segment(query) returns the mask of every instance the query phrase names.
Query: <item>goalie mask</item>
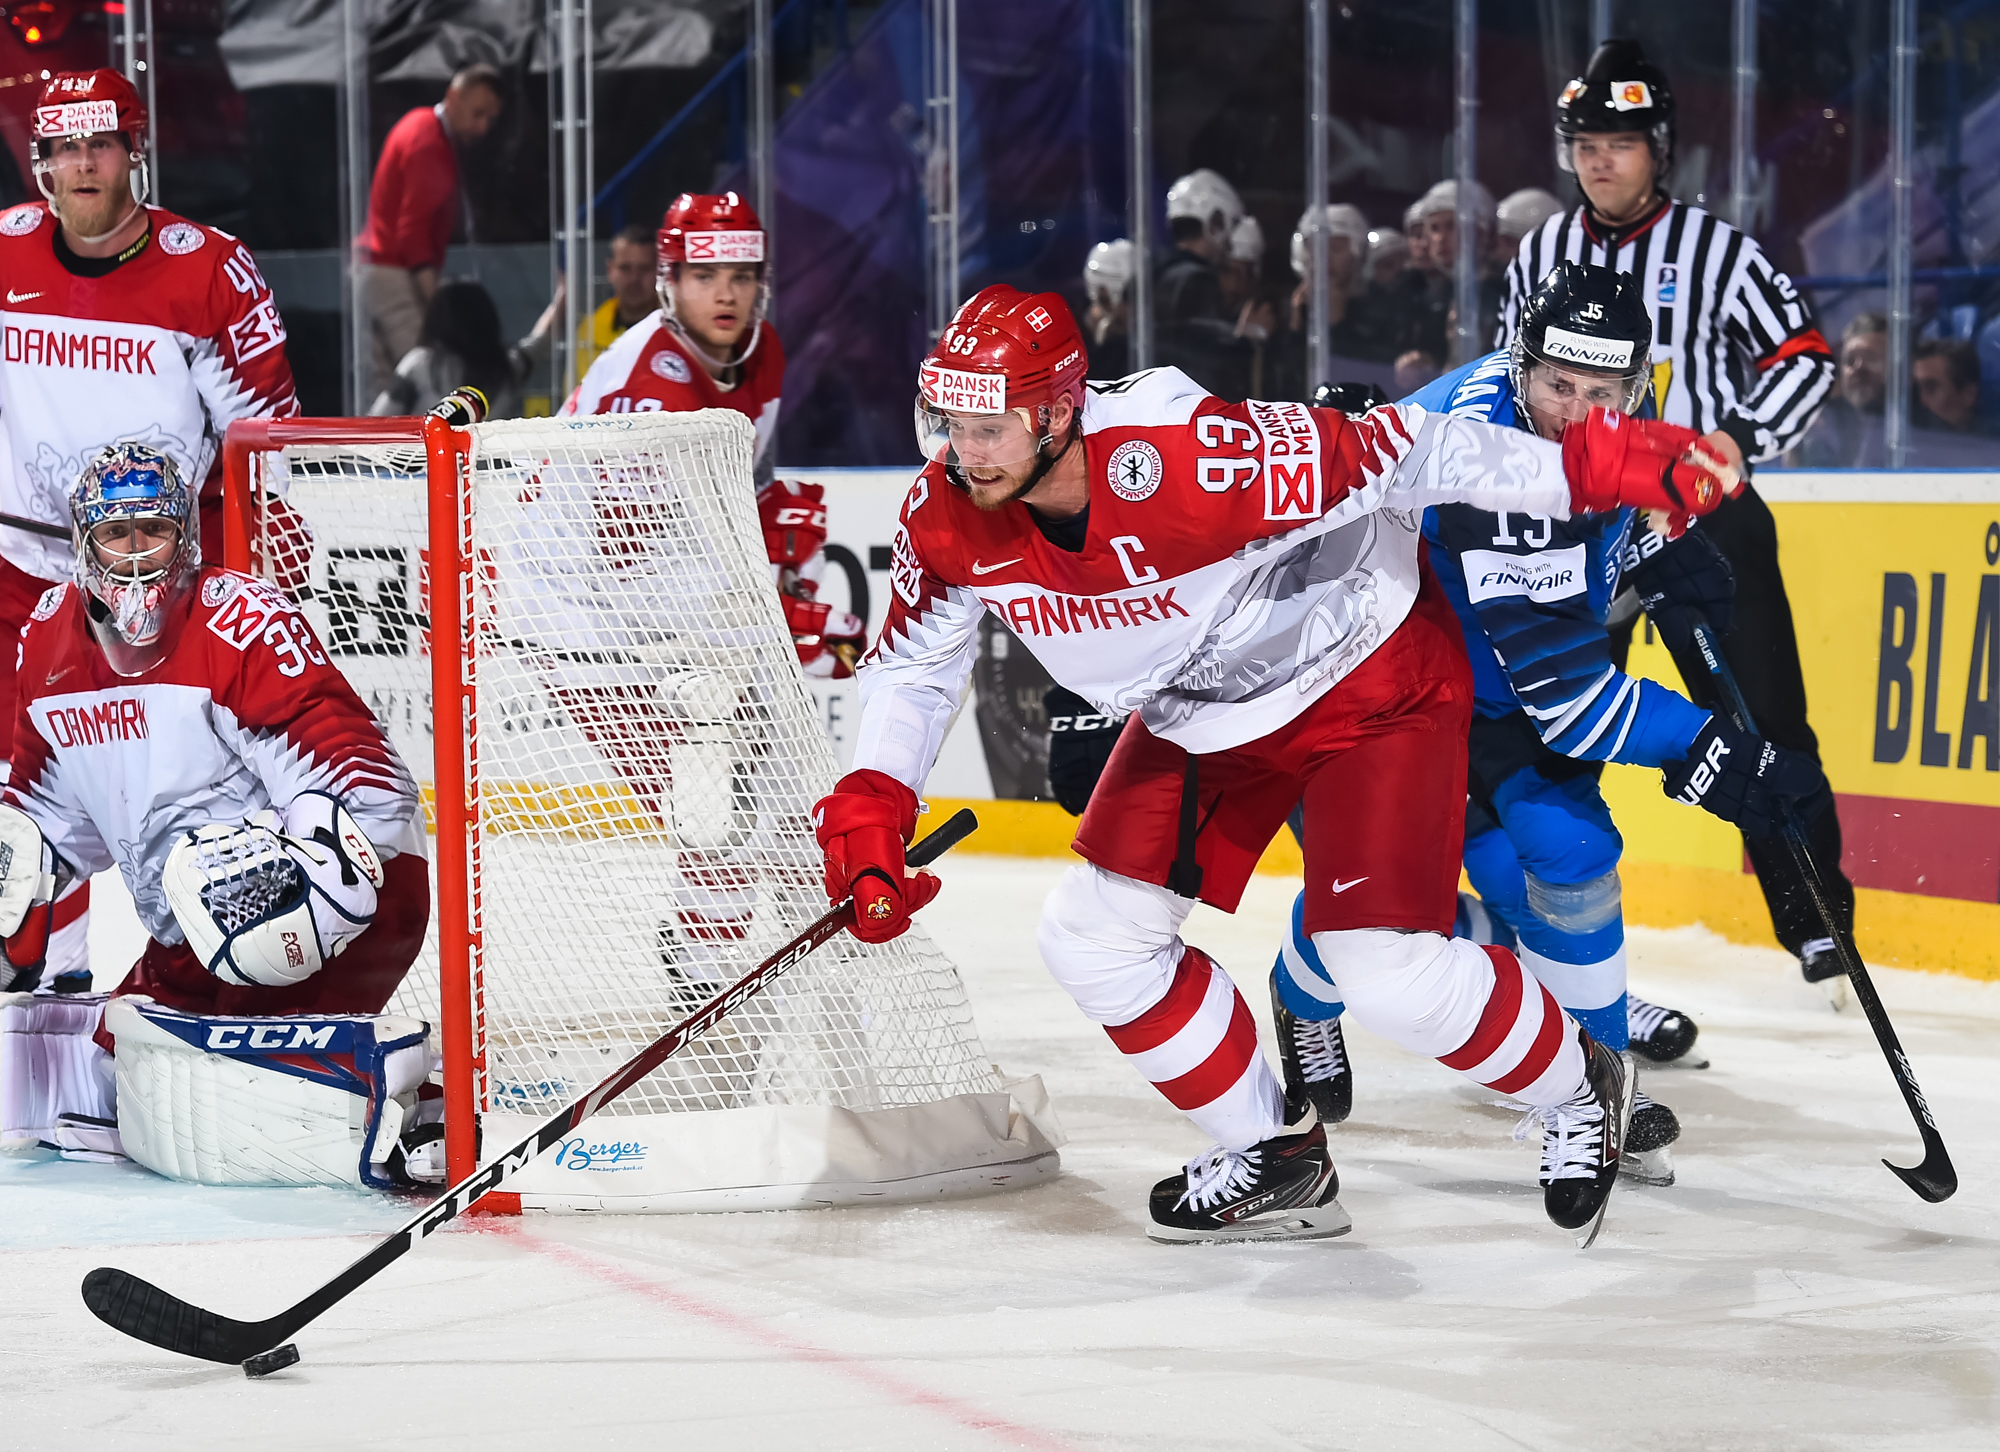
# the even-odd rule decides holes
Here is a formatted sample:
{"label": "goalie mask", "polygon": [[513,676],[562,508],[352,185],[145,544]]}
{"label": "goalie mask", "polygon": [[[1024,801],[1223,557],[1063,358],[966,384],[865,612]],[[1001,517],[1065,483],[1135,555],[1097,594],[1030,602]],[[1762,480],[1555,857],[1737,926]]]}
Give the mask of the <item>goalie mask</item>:
{"label": "goalie mask", "polygon": [[190,596],[200,568],[199,529],[194,497],[171,457],[145,444],[123,441],[103,449],[81,473],[70,498],[76,581],[86,598],[86,613],[114,671],[127,676],[141,673],[165,655],[165,634]]}
{"label": "goalie mask", "polygon": [[45,198],[54,201],[55,193],[49,178],[75,150],[63,143],[86,143],[93,135],[114,134],[120,137],[133,167],[128,180],[134,204],[143,204],[150,188],[146,154],[149,124],[148,111],[130,80],[116,70],[102,68],[90,71],[58,73],[49,80],[34,111],[30,161],[35,180]]}
{"label": "goalie mask", "polygon": [[[950,482],[969,492],[969,471],[1013,469],[1034,460],[1034,471],[1012,496],[1018,498],[1036,486],[1080,428],[1086,362],[1082,337],[1064,300],[1054,292],[1031,295],[998,283],[983,290],[961,307],[920,367],[914,426],[924,459],[944,464]],[[1054,404],[1064,397],[1074,406],[1068,436],[1058,442],[1053,431]]]}
{"label": "goalie mask", "polygon": [[1532,418],[1538,432],[1554,437],[1543,425],[1580,415],[1583,407],[1605,406],[1630,415],[1642,404],[1650,378],[1649,357],[1653,326],[1634,277],[1607,268],[1564,260],[1544,277],[1525,305],[1511,351],[1510,376],[1525,426]]}
{"label": "goalie mask", "polygon": [[[657,291],[666,320],[681,340],[711,368],[718,369],[743,364],[755,350],[761,336],[761,325],[769,310],[770,278],[767,257],[767,236],[760,218],[747,200],[732,192],[718,195],[683,193],[668,207],[657,235]],[[678,314],[675,286],[682,266],[755,264],[759,281],[747,324],[734,357],[716,359],[694,337]]]}

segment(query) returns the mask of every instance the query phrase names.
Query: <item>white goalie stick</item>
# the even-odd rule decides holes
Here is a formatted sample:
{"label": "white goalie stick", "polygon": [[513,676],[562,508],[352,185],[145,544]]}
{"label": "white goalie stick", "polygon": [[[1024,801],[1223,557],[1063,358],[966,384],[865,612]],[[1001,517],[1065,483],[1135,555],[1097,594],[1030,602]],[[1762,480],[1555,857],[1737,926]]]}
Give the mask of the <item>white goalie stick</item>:
{"label": "white goalie stick", "polygon": [[[586,1094],[564,1107],[519,1143],[455,1185],[323,1285],[275,1316],[256,1322],[238,1321],[184,1301],[123,1270],[99,1267],[83,1278],[82,1297],[93,1315],[127,1335],[183,1355],[225,1364],[241,1363],[249,1376],[263,1376],[299,1360],[289,1338],[502,1184],[805,957],[854,923],[852,899],[825,914],[783,947],[656,1040]],[[909,867],[928,865],[978,827],[973,812],[961,809],[906,854]]]}

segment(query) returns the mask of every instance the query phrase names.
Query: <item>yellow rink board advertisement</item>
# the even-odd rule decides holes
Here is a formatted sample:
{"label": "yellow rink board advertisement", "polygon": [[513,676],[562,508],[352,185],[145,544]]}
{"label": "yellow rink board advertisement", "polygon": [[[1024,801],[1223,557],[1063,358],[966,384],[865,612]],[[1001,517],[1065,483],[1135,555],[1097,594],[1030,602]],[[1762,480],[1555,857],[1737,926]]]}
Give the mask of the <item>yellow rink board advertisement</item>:
{"label": "yellow rink board advertisement", "polygon": [[[1814,728],[1837,797],[1845,841],[1843,865],[1857,888],[1857,938],[1869,962],[2000,979],[2000,476],[1976,472],[1820,473],[1770,472],[1756,482],[1775,516]],[[1736,942],[1774,945],[1769,916],[1736,832],[1718,819],[1666,799],[1657,770],[1612,766],[1604,789],[1626,843],[1623,875],[1627,921],[1656,927],[1702,923]],[[981,850],[1033,854],[1065,854],[1075,822],[1050,803],[983,801]],[[1642,625],[1629,662],[1632,671],[1680,688],[1677,667]],[[1260,871],[1296,874],[1302,864],[1286,833],[1269,850]]]}
{"label": "yellow rink board advertisement", "polygon": [[[1869,961],[2000,979],[2000,477],[1976,473],[1767,474],[1757,481],[1775,516],[1815,732],[1838,800],[1845,842],[1844,867],[1857,887],[1857,937]],[[1662,925],[1701,921],[1739,942],[1771,943],[1769,919],[1734,832],[1712,817],[1665,800],[1655,771],[1615,766],[1606,774],[1605,791],[1626,841],[1625,889],[1629,921]],[[1672,658],[1640,633],[1630,660],[1631,671],[1679,686]]]}

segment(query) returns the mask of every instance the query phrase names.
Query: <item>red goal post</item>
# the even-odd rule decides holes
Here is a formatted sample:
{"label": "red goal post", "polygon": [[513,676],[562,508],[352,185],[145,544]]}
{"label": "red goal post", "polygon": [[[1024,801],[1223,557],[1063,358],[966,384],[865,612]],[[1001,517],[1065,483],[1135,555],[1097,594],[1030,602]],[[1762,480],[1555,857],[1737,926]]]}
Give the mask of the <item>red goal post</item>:
{"label": "red goal post", "polygon": [[[261,490],[257,489],[257,457],[291,448],[421,444],[425,450],[429,495],[429,632],[433,638],[461,638],[463,593],[470,573],[465,563],[459,489],[472,434],[434,417],[237,420],[228,427],[224,442],[224,565],[251,574],[258,559]],[[435,914],[438,935],[441,1050],[447,1068],[444,1077],[447,1159],[452,1183],[478,1167],[474,1078],[483,1056],[474,1041],[472,970],[477,942],[469,911],[472,803],[462,753],[438,751],[434,758],[434,828],[438,842]],[[442,706],[448,719],[465,720],[470,710],[470,692],[461,652],[430,650],[434,722]],[[452,561],[453,589],[438,590],[439,561]],[[459,843],[459,851],[445,851],[444,843]]]}

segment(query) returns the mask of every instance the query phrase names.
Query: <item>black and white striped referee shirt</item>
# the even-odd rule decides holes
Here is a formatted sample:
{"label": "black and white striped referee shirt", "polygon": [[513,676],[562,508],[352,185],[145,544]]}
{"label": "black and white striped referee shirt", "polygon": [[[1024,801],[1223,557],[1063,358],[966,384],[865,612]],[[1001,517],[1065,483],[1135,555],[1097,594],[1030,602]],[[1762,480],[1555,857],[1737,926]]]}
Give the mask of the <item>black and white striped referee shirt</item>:
{"label": "black and white striped referee shirt", "polygon": [[1772,266],[1756,242],[1698,206],[1672,200],[1645,220],[1614,230],[1588,217],[1586,207],[1555,216],[1523,238],[1518,256],[1509,265],[1496,345],[1511,343],[1525,302],[1547,272],[1564,259],[1614,268],[1637,277],[1656,328],[1652,352],[1653,396],[1657,417],[1706,432],[1723,428],[1735,438],[1747,460],[1771,459],[1796,443],[1830,393],[1835,377],[1834,355],[1790,278]]}

